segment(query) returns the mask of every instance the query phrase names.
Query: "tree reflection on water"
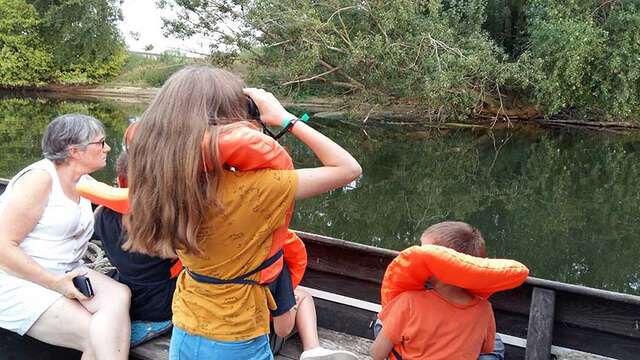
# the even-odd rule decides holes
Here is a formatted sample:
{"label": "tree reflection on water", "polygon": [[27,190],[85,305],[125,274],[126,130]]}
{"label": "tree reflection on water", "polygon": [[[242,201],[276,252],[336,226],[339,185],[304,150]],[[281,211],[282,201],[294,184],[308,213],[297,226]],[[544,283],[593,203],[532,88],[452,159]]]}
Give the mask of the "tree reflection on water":
{"label": "tree reflection on water", "polygon": [[[640,245],[636,238],[640,231],[640,188],[635,184],[640,177],[640,142],[637,135],[607,135],[593,132],[555,131],[522,128],[506,131],[466,130],[450,131],[380,127],[367,128],[366,134],[358,127],[328,121],[312,120],[316,127],[348,149],[361,163],[365,173],[361,178],[344,188],[322,196],[297,202],[293,228],[371,245],[399,250],[417,243],[422,230],[436,222],[455,219],[472,223],[483,232],[491,256],[518,259],[530,267],[533,276],[640,295]],[[27,164],[40,158],[40,136],[46,124],[57,115],[70,112],[80,112],[95,116],[105,123],[112,152],[109,157],[109,167],[95,176],[110,183],[114,175],[113,167],[128,117],[140,115],[145,106],[104,102],[83,102],[14,98],[0,100],[0,177],[10,177]],[[289,136],[284,143],[296,161],[296,168],[319,164],[308,148]]]}

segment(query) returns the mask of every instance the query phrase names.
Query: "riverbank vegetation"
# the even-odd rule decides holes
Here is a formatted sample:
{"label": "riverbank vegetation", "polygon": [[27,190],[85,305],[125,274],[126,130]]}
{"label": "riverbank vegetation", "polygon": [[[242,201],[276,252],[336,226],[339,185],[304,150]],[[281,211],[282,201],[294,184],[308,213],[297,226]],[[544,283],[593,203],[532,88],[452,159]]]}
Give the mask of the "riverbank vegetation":
{"label": "riverbank vegetation", "polygon": [[110,86],[117,86],[122,85],[144,87],[161,87],[164,82],[175,72],[179,70],[186,65],[195,63],[199,60],[186,57],[176,52],[164,52],[156,56],[151,56],[133,53],[129,54],[119,75],[107,84]]}
{"label": "riverbank vegetation", "polygon": [[298,99],[313,96],[337,99],[353,112],[365,115],[396,108],[411,109],[413,116],[437,121],[476,118],[511,121],[521,119],[562,118],[579,125],[585,120],[625,125],[640,120],[640,6],[640,0],[401,0],[373,1],[333,0],[327,1],[259,0],[159,0],[158,7],[173,9],[174,18],[165,20],[165,32],[180,37],[198,35],[210,38],[213,44],[208,58],[196,60],[169,53],[153,58],[127,53],[116,24],[121,18],[118,0],[0,0],[0,87],[19,88],[49,85],[89,85],[159,87],[171,74],[187,64],[206,61],[238,71],[253,85],[267,87],[278,93]]}
{"label": "riverbank vegetation", "polygon": [[47,84],[95,84],[119,74],[127,55],[125,46],[117,27],[117,22],[121,17],[118,0],[0,0],[0,87],[22,87],[41,86]]}
{"label": "riverbank vegetation", "polygon": [[213,60],[224,66],[238,60],[239,54],[250,54],[247,60],[252,81],[276,88],[283,94],[347,95],[365,110],[394,103],[408,103],[424,110],[436,119],[466,118],[470,116],[484,116],[496,119],[531,118],[569,114],[573,117],[638,120],[640,109],[640,0],[450,0],[410,1],[406,0],[364,1],[335,0],[318,2],[283,0],[214,0],[205,2],[197,0],[159,1],[161,7],[171,7],[179,13],[175,19],[165,19],[165,30],[179,36],[203,35],[214,39]]}

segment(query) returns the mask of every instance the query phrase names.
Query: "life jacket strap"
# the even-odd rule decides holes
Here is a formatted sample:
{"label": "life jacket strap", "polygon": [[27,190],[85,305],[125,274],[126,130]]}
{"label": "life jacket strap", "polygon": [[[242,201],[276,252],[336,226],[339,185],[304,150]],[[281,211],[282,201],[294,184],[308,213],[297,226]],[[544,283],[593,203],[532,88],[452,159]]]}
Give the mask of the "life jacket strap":
{"label": "life jacket strap", "polygon": [[180,260],[179,259],[175,259],[172,263],[170,269],[170,279],[172,279],[177,278],[177,277],[181,272],[183,270],[183,266]]}
{"label": "life jacket strap", "polygon": [[396,360],[403,360],[402,356],[394,349],[392,349],[392,353],[394,356]]}
{"label": "life jacket strap", "polygon": [[218,285],[229,284],[238,284],[261,285],[257,281],[253,280],[247,278],[267,268],[283,257],[283,251],[282,249],[264,261],[255,269],[249,272],[237,277],[230,279],[222,279],[210,276],[197,273],[192,271],[185,267],[185,269],[192,278],[198,282]]}

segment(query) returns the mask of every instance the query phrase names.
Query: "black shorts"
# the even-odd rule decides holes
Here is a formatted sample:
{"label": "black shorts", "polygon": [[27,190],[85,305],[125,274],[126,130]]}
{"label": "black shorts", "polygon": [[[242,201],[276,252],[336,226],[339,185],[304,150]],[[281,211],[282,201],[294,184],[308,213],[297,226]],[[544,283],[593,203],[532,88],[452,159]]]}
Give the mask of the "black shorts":
{"label": "black shorts", "polygon": [[284,314],[292,309],[296,304],[293,286],[290,274],[288,267],[284,264],[281,272],[273,282],[268,285],[268,287],[277,305],[277,309],[270,311],[273,318]]}

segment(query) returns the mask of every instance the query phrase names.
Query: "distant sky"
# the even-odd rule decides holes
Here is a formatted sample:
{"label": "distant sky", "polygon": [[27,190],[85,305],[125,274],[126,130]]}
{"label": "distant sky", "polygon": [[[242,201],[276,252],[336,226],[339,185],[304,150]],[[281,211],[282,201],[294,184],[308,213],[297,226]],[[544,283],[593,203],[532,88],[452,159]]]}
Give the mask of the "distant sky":
{"label": "distant sky", "polygon": [[[205,39],[199,38],[186,40],[182,40],[174,38],[165,38],[162,34],[162,16],[171,17],[172,13],[166,10],[160,11],[155,4],[155,0],[125,0],[121,7],[123,13],[124,21],[119,24],[119,28],[123,34],[128,48],[134,51],[144,51],[144,47],[149,44],[155,46],[151,52],[158,53],[168,50],[181,50],[182,52],[193,51],[203,53],[208,53],[208,44]],[[138,41],[134,40],[130,33],[133,31],[141,34]]]}

